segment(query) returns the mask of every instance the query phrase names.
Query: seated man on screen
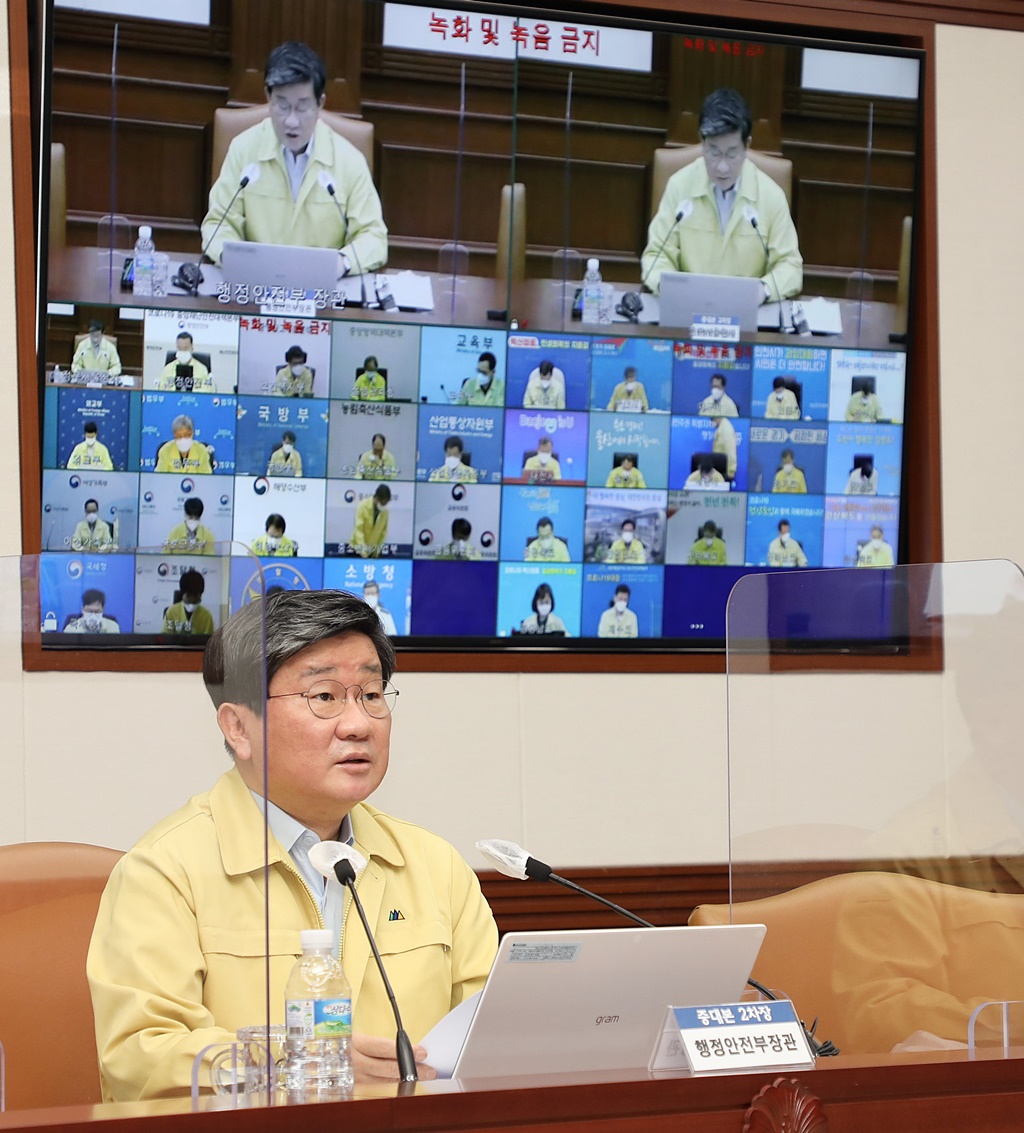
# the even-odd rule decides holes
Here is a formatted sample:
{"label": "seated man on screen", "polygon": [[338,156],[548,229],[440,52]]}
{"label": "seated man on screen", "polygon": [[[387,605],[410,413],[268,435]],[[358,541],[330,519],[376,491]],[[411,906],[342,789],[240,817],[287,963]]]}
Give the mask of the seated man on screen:
{"label": "seated man on screen", "polygon": [[179,579],[178,588],[181,595],[179,601],[168,608],[164,615],[163,634],[179,636],[212,634],[214,627],[213,617],[210,611],[201,604],[205,589],[205,579],[199,571],[190,568],[182,573]]}
{"label": "seated man on screen", "polygon": [[71,365],[72,374],[83,371],[105,372],[113,377],[120,376],[123,369],[115,343],[104,335],[104,324],[99,320],[91,320],[88,326],[88,336],[84,338],[75,351]]}
{"label": "seated man on screen", "polygon": [[[275,48],[268,58],[263,79],[270,110],[269,117],[232,140],[218,178],[210,192],[208,212],[202,226],[203,245],[210,241],[222,217],[224,221],[206,252],[212,261],[219,264],[224,243],[234,241],[339,249],[339,277],[353,271],[371,272],[387,261],[387,231],[382,218],[380,201],[367,164],[359,150],[318,119],[325,101],[326,69],[321,57],[305,44],[290,41]],[[227,211],[244,175],[250,180]],[[335,186],[335,197],[328,192],[327,184]]]}
{"label": "seated man on screen", "polygon": [[564,372],[549,360],[542,360],[537,368],[530,372],[524,394],[523,408],[539,408],[562,409],[566,408]]}
{"label": "seated man on screen", "polygon": [[379,362],[375,356],[367,356],[364,361],[363,372],[356,378],[351,395],[351,399],[356,400],[384,402],[387,397],[387,383],[385,378],[379,371]]}
{"label": "seated man on screen", "polygon": [[96,421],[86,421],[83,431],[84,440],[75,446],[69,456],[67,463],[68,469],[90,469],[106,471],[112,471],[114,467],[108,448],[98,441],[98,427]]}
{"label": "seated man on screen", "polygon": [[553,455],[553,438],[549,435],[543,435],[538,438],[536,454],[525,458],[521,477],[531,483],[545,483],[561,480],[560,464],[557,458]]}
{"label": "seated man on screen", "polygon": [[85,518],[77,524],[71,539],[71,549],[78,552],[95,553],[103,553],[117,550],[117,545],[112,535],[110,525],[99,517],[99,502],[95,499],[87,499],[84,506]]}
{"label": "seated man on screen", "polygon": [[497,360],[493,352],[487,351],[480,354],[478,361],[476,374],[464,380],[457,398],[457,404],[467,406],[503,406],[505,401],[505,380],[496,377]]}
{"label": "seated man on screen", "polygon": [[637,638],[639,634],[638,618],[634,611],[628,608],[632,589],[626,583],[621,583],[616,586],[613,599],[609,604],[609,608],[602,613],[598,623],[597,636],[603,638]]}
{"label": "seated man on screen", "polygon": [[791,534],[791,523],[787,520],[780,520],[778,524],[778,535],[769,545],[767,560],[769,566],[787,568],[804,567],[808,566],[808,560],[800,544]]}
{"label": "seated man on screen", "polygon": [[[279,592],[244,606],[212,636],[204,657],[204,680],[233,766],[216,783],[147,833],[115,866],[101,902],[87,963],[105,1101],[188,1096],[193,1058],[207,1046],[233,1042],[236,1029],[265,1019],[268,994],[272,1022],[283,1023],[285,981],[299,952],[301,930],[330,927],[353,992],[353,1058],[357,1083],[397,1078],[394,1016],[362,930],[353,914],[341,935],[345,896],[336,880],[326,882],[309,862],[309,847],[321,840],[349,842],[369,861],[358,886],[411,1040],[418,1042],[448,1011],[482,988],[497,948],[497,930],[474,873],[446,841],[418,826],[392,817],[366,803],[388,770],[395,654],[375,611],[352,593],[323,590]],[[268,990],[265,973],[265,910],[269,907],[271,949]],[[267,781],[268,869],[264,888],[264,785]],[[260,642],[265,632],[268,700],[263,699]],[[422,1079],[434,1077],[423,1048],[415,1049]]]}
{"label": "seated man on screen", "polygon": [[775,474],[771,489],[772,493],[793,494],[806,494],[807,488],[805,475],[802,469],[795,465],[795,455],[793,449],[787,448],[782,450],[780,464]]}
{"label": "seated man on screen", "polygon": [[635,536],[636,524],[634,520],[627,518],[620,524],[620,535],[611,545],[603,562],[611,564],[643,564],[647,562],[646,550],[641,540]]}
{"label": "seated man on screen", "polygon": [[378,433],[373,435],[370,449],[360,455],[354,475],[354,479],[392,479],[396,477],[398,472],[396,459],[392,453],[386,449],[386,437],[382,434]]}
{"label": "seated man on screen", "polygon": [[773,389],[766,402],[765,419],[798,419],[800,415],[800,409],[794,392],[787,387],[785,377],[780,375],[773,378]]}
{"label": "seated man on screen", "polygon": [[162,444],[157,452],[155,472],[182,472],[194,474],[209,474],[213,471],[209,448],[201,442],[194,439],[194,424],[192,418],[187,415],[182,414],[175,417],[172,422],[173,439]]}
{"label": "seated man on screen", "polygon": [[184,520],[170,529],[164,544],[165,552],[172,553],[206,555],[215,555],[216,538],[213,532],[200,521],[205,511],[201,497],[189,496],[183,503]]}
{"label": "seated man on screen", "polygon": [[635,466],[633,457],[630,453],[622,456],[621,463],[611,469],[605,483],[605,487],[626,489],[643,488],[647,487],[643,473]]}
{"label": "seated man on screen", "polygon": [[308,356],[301,346],[294,344],[285,353],[285,365],[276,372],[272,392],[275,396],[313,398],[315,375],[307,365]]}
{"label": "seated man on screen", "polygon": [[705,416],[722,416],[735,417],[739,416],[738,408],[734,400],[725,392],[727,383],[727,375],[715,373],[710,380],[710,394],[698,404],[698,415]]}
{"label": "seated man on screen", "polygon": [[536,526],[537,536],[528,544],[523,561],[532,562],[570,562],[570,555],[567,543],[562,539],[556,536],[554,532],[554,522],[550,517],[544,516],[539,519]]}
{"label": "seated man on screen", "polygon": [[297,438],[295,433],[291,430],[285,430],[282,434],[281,443],[272,450],[268,463],[267,476],[278,476],[294,478],[301,478],[303,474],[301,453],[295,447]]}
{"label": "seated man on screen", "polygon": [[727,547],[718,530],[716,523],[712,520],[707,520],[703,525],[700,538],[692,545],[688,559],[688,565],[727,566]]}
{"label": "seated man on screen", "polygon": [[121,632],[118,622],[112,618],[105,616],[105,593],[98,589],[88,589],[82,594],[81,616],[72,618],[64,628],[64,633],[98,634],[113,634]]}
{"label": "seated man on screen", "polygon": [[[165,366],[155,388],[164,391],[214,393],[215,389],[209,371],[205,365],[193,356],[193,336],[187,331],[182,331],[177,335],[175,357]],[[185,368],[185,372],[179,374],[178,366]]]}
{"label": "seated man on screen", "polygon": [[480,551],[471,540],[472,526],[469,520],[463,517],[459,517],[452,521],[451,530],[451,541],[437,549],[435,553],[435,558],[443,560],[464,561],[481,561]]}
{"label": "seated man on screen", "polygon": [[[657,294],[663,271],[683,271],[705,275],[756,277],[762,282],[764,301],[798,295],[802,287],[802,263],[797,236],[784,191],[746,157],[751,140],[752,115],[745,101],[736,91],[725,87],[708,95],[700,109],[699,128],[703,149],[703,161],[695,161],[671,175],[657,212],[650,225],[641,264],[643,282]],[[676,220],[682,207],[685,216]],[[749,217],[756,217],[756,230]]]}
{"label": "seated man on screen", "polygon": [[877,469],[874,467],[873,460],[867,459],[859,466],[852,469],[843,494],[852,495],[877,495],[879,478]]}
{"label": "seated man on screen", "polygon": [[292,539],[285,535],[287,525],[283,516],[277,513],[272,513],[267,518],[265,524],[265,534],[257,537],[253,540],[250,546],[253,553],[263,557],[296,557],[298,553],[298,544]]}
{"label": "seated man on screen", "polygon": [[385,633],[391,636],[397,636],[398,631],[392,615],[380,602],[380,593],[378,583],[370,579],[363,585],[363,599],[376,613]]}
{"label": "seated man on screen", "polygon": [[683,487],[688,490],[715,490],[726,483],[725,477],[714,467],[714,462],[709,458],[705,457],[700,460],[697,468],[689,474]]}
{"label": "seated man on screen", "polygon": [[871,539],[859,549],[856,566],[870,568],[892,568],[896,564],[892,546],[884,538],[884,533],[881,526],[875,525],[870,530]]}
{"label": "seated man on screen", "polygon": [[430,482],[451,482],[478,483],[478,473],[476,469],[463,462],[464,445],[462,439],[458,436],[453,435],[446,438],[444,445],[445,461],[443,465],[430,471],[428,478]]}

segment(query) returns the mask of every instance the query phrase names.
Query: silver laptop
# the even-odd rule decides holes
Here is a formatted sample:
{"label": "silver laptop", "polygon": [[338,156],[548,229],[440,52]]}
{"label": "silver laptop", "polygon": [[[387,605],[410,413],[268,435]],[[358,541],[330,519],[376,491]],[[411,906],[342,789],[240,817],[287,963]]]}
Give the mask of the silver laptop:
{"label": "silver laptop", "polygon": [[655,1049],[668,1007],[738,1002],[766,932],[764,925],[724,925],[518,933],[504,935],[452,1074],[461,1079],[530,1074],[646,1068]]}
{"label": "silver laptop", "polygon": [[332,291],[338,286],[339,260],[337,249],[316,248],[231,241],[224,244],[222,255],[223,278],[233,288],[237,285],[295,288]]}
{"label": "silver laptop", "polygon": [[703,316],[723,316],[739,320],[741,334],[752,335],[758,331],[758,311],[765,291],[757,278],[705,275],[683,272],[663,272],[660,281],[660,326],[689,328]]}

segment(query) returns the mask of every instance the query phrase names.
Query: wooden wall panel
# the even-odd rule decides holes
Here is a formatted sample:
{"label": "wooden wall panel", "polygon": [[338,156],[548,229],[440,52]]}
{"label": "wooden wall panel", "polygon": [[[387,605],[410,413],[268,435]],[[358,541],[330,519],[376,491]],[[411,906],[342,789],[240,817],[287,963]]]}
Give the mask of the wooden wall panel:
{"label": "wooden wall panel", "polygon": [[876,187],[866,190],[862,185],[834,183],[805,180],[800,185],[800,244],[805,263],[832,266],[840,274],[852,269],[895,270],[897,266],[903,219],[913,213],[913,194],[909,189]]}

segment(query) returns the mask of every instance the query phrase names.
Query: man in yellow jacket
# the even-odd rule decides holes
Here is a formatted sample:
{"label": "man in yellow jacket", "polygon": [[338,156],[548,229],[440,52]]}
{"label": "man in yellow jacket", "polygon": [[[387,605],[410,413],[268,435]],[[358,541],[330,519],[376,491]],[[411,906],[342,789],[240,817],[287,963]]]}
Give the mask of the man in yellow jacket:
{"label": "man in yellow jacket", "polygon": [[350,551],[364,558],[379,557],[383,546],[387,539],[389,516],[388,506],[391,499],[391,489],[385,484],[379,484],[373,495],[363,500],[357,505],[354,526],[350,541]]}
{"label": "man in yellow jacket", "polygon": [[87,421],[84,426],[84,440],[75,446],[69,456],[67,463],[68,469],[90,469],[108,471],[112,471],[114,467],[107,447],[98,441],[98,427],[95,421]]}
{"label": "man in yellow jacket", "polygon": [[[320,56],[305,44],[292,42],[275,47],[268,58],[264,77],[270,117],[237,136],[231,143],[218,178],[210,192],[208,212],[202,226],[202,239],[210,259],[219,264],[225,242],[240,241],[339,249],[339,275],[372,271],[383,266],[387,258],[387,231],[382,218],[380,202],[366,161],[358,150],[318,118],[325,101],[326,69]],[[244,176],[248,183],[231,203]]]}
{"label": "man in yellow jacket", "polygon": [[173,439],[160,446],[157,453],[155,471],[198,474],[210,474],[213,470],[209,451],[203,443],[194,439],[194,424],[191,417],[183,414],[175,417],[172,423]]}
{"label": "man in yellow jacket", "polygon": [[[394,1017],[364,934],[349,908],[351,897],[333,878],[326,881],[309,862],[309,848],[320,840],[350,842],[369,863],[359,876],[359,891],[411,1039],[416,1044],[446,1013],[482,987],[497,948],[497,929],[473,871],[444,839],[367,804],[388,768],[395,654],[374,610],[351,593],[326,591],[282,591],[244,606],[213,635],[204,658],[204,677],[234,768],[148,833],[115,866],[99,909],[88,961],[104,1100],[188,1096],[193,1060],[205,1047],[232,1042],[236,1030],[266,1018],[267,978],[272,1022],[283,1022],[285,984],[304,929],[330,928],[352,989],[354,1067],[359,1083],[397,1078]],[[434,1077],[422,1046],[416,1049],[420,1078]],[[262,696],[263,639],[269,698]],[[266,952],[265,909],[269,909],[270,958]],[[264,804],[270,840],[264,853]],[[209,1051],[199,1080],[208,1082]]]}
{"label": "man in yellow jacket", "polygon": [[663,271],[683,271],[700,274],[760,278],[765,300],[798,295],[802,287],[802,264],[797,235],[784,191],[746,157],[751,142],[752,118],[749,108],[738,92],[724,87],[711,93],[703,103],[698,121],[704,157],[683,167],[669,179],[656,214],[650,225],[641,267],[644,284],[657,294]]}
{"label": "man in yellow jacket", "polygon": [[112,377],[121,376],[122,366],[115,343],[104,335],[104,326],[101,320],[91,320],[88,326],[88,335],[81,342],[75,351],[71,365],[72,374],[83,371],[106,372]]}

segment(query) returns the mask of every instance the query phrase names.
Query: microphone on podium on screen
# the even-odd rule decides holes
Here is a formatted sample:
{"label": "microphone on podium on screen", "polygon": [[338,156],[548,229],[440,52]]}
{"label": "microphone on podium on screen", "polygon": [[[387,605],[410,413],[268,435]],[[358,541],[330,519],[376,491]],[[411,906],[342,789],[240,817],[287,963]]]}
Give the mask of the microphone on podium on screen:
{"label": "microphone on podium on screen", "polygon": [[[589,897],[643,927],[654,928],[653,924],[594,892],[556,874],[550,866],[534,858],[525,850],[513,842],[502,840],[480,840],[475,843],[477,849],[500,873],[511,878],[523,880],[553,881],[582,895]],[[814,1032],[817,1024],[816,1019],[810,1029],[801,1023],[812,1051],[816,1057],[836,1055],[840,1052],[830,1040],[821,1041],[815,1038]],[[747,983],[767,999],[774,1000],[780,998],[753,978],[748,978]]]}
{"label": "microphone on podium on screen", "polygon": [[354,904],[365,931],[393,1011],[396,1025],[396,1054],[401,1082],[413,1082],[419,1080],[412,1045],[402,1023],[398,1006],[373,935],[354,884],[358,875],[367,866],[367,859],[350,845],[335,841],[323,841],[310,848],[309,858],[314,867],[328,879],[335,878],[350,890]]}
{"label": "microphone on podium on screen", "polygon": [[639,315],[643,308],[642,292],[670,237],[678,224],[686,220],[693,213],[693,201],[687,197],[677,207],[672,224],[661,241],[649,266],[642,276],[639,290],[624,292],[616,310],[630,322],[636,324],[639,320]]}
{"label": "microphone on podium on screen", "polygon": [[260,174],[260,167],[258,163],[251,163],[243,169],[238,185],[231,199],[221,215],[213,232],[202,248],[198,261],[182,263],[171,282],[193,296],[198,296],[198,289],[204,278],[201,269],[201,263],[242,191],[249,185],[259,180]]}
{"label": "microphone on podium on screen", "polygon": [[[322,170],[318,176],[318,181],[332,199],[339,213],[344,228],[344,239],[347,240],[349,229],[349,219],[337,195],[336,185],[328,170]],[[364,308],[368,306],[365,278],[354,242],[350,245],[355,260],[360,282],[360,307]]]}
{"label": "microphone on podium on screen", "polygon": [[[779,329],[781,333],[786,331],[784,316],[784,301],[779,290],[771,262],[770,253],[767,241],[759,225],[759,219],[757,211],[748,203],[744,208],[744,217],[751,225],[757,234],[764,250],[767,264],[779,306]],[[795,323],[792,329],[796,330]]]}

